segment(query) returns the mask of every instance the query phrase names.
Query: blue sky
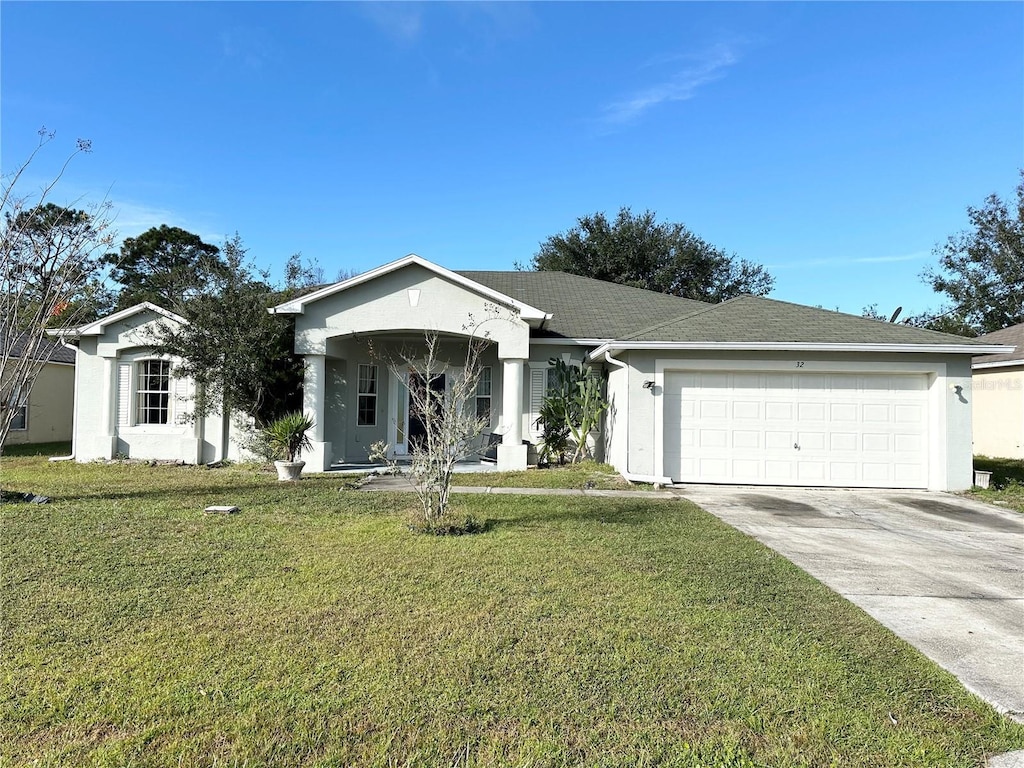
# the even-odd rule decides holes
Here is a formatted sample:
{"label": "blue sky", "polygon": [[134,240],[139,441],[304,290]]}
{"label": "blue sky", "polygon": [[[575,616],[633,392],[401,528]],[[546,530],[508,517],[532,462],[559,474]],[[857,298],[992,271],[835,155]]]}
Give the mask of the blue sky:
{"label": "blue sky", "polygon": [[941,302],[919,278],[936,244],[967,225],[966,210],[994,192],[1009,198],[1024,164],[1024,3],[430,3],[48,3],[7,1],[0,4],[0,149],[5,174],[27,157],[44,125],[57,135],[32,168],[25,191],[49,176],[81,137],[93,140],[93,153],[75,160],[58,190],[57,202],[110,198],[124,237],[167,222],[218,244],[237,230],[255,262],[279,276],[286,257],[297,251],[321,264],[330,278],[340,270],[362,271],[412,252],[454,269],[507,269],[530,260],[541,241],[592,212],[650,209],[734,254],[765,265],[776,278],[775,298],[859,313],[865,305],[921,311]]}

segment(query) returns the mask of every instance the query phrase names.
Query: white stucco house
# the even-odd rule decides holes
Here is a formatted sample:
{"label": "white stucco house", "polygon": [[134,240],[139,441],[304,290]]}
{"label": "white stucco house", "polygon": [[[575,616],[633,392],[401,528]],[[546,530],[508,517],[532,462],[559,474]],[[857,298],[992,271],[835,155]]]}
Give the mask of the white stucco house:
{"label": "white stucco house", "polygon": [[[452,271],[413,254],[365,273],[269,309],[295,319],[295,351],[305,359],[304,408],[316,421],[306,471],[325,471],[342,463],[365,461],[371,444],[383,439],[398,456],[408,451],[417,421],[409,406],[408,375],[381,362],[392,352],[422,339],[424,331],[438,332],[456,360],[471,335],[488,337],[487,370],[476,395],[476,411],[489,417],[492,432],[502,437],[496,454],[499,468],[525,468],[539,436],[535,423],[553,357],[596,367],[605,375],[610,404],[598,443],[602,457],[630,478],[658,481],[965,490],[972,484],[970,359],[975,355],[1007,352],[1009,347],[747,295],[717,306],[558,272]],[[193,424],[176,420],[176,398],[188,398],[191,383],[174,380],[166,361],[154,360],[145,347],[146,323],[176,318],[154,305],[139,305],[74,331],[78,352],[76,457],[83,461],[119,453],[205,462],[232,455],[227,419],[215,418]]]}
{"label": "white stucco house", "polygon": [[1002,458],[1024,459],[1024,322],[980,337],[979,341],[991,344],[1003,344],[1014,350],[999,354],[979,355],[972,361],[973,382],[973,428],[974,450],[976,454]]}

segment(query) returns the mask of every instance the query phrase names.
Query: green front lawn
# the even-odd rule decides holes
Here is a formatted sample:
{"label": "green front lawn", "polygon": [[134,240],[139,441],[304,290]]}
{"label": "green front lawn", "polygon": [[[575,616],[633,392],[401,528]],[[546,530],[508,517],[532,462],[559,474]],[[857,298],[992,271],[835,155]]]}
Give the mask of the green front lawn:
{"label": "green front lawn", "polygon": [[[684,501],[489,495],[460,496],[461,509],[491,523],[486,533],[447,539],[413,535],[403,525],[411,495],[340,490],[341,478],[320,475],[289,486],[253,469],[52,464],[38,457],[4,458],[0,478],[5,489],[51,495],[51,505],[2,505],[2,627],[0,665],[0,766],[448,766],[678,765],[683,766],[982,766],[986,755],[1024,746],[1024,726],[1013,724],[970,695],[952,678],[853,606],[765,548]],[[241,514],[204,516],[208,504],[238,504]]]}
{"label": "green front lawn", "polygon": [[974,496],[984,501],[1024,512],[1024,460],[992,458],[981,456],[974,456],[974,469],[993,472],[990,482],[990,488],[984,489],[975,487],[969,492]]}

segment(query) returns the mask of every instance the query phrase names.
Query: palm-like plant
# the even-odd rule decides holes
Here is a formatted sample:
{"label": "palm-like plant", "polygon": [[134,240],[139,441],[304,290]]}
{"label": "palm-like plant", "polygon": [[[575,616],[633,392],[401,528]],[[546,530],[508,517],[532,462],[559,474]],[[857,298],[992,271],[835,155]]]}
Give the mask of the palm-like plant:
{"label": "palm-like plant", "polygon": [[280,417],[265,428],[265,432],[270,442],[288,462],[295,462],[304,450],[309,450],[312,446],[307,433],[316,424],[312,418],[300,412],[293,412]]}

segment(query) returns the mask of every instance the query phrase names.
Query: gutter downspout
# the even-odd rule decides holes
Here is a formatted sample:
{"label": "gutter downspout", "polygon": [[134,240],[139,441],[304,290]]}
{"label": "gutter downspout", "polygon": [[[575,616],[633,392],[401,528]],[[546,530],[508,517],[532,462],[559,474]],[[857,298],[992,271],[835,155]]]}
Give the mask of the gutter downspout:
{"label": "gutter downspout", "polygon": [[[626,437],[626,467],[622,474],[627,481],[633,482],[648,483],[665,486],[669,486],[673,485],[673,479],[666,477],[662,477],[651,475],[643,475],[630,472],[628,467],[629,461],[629,436],[628,423],[627,421]],[[607,363],[614,365],[623,369],[628,369],[628,365],[623,362],[612,357],[610,350],[606,349],[604,353],[604,358]],[[628,371],[627,374],[627,386],[626,390],[628,399]],[[628,402],[627,404],[627,414],[628,412]]]}
{"label": "gutter downspout", "polygon": [[77,345],[67,342],[61,339],[63,346],[74,349],[76,358],[73,392],[73,400],[71,454],[64,456],[49,457],[49,462],[58,462],[74,460],[76,457],[76,449],[78,426],[78,409],[79,377],[80,369],[77,364],[77,360],[79,349]]}

